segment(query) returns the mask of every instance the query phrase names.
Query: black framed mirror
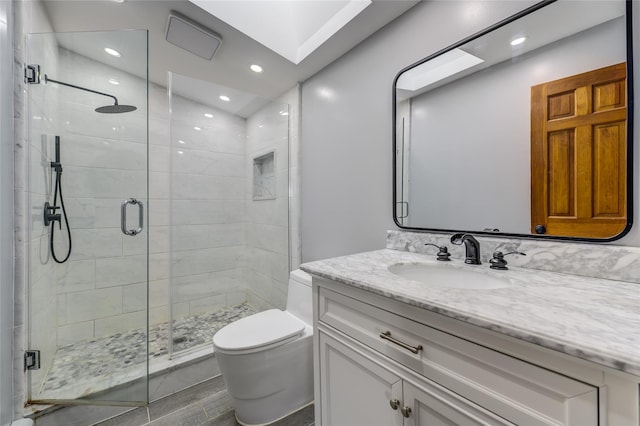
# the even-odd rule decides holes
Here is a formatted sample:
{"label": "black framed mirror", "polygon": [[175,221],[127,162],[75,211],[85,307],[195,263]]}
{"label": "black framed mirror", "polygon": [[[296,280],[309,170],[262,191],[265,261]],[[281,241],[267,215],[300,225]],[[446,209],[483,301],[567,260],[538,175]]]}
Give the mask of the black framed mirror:
{"label": "black framed mirror", "polygon": [[632,1],[558,1],[542,2],[401,70],[393,82],[393,111],[395,128],[393,138],[393,213],[395,223],[402,229],[605,242],[619,239],[631,229],[633,214],[633,73],[631,35]]}

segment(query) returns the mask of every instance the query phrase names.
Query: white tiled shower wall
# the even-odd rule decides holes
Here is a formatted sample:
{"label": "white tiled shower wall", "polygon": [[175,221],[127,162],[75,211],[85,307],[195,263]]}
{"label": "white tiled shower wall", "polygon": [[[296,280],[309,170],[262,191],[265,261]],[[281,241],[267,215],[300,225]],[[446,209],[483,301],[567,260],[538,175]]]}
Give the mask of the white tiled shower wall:
{"label": "white tiled shower wall", "polygon": [[[272,103],[247,119],[247,152],[246,173],[248,177],[246,184],[247,202],[247,263],[246,280],[249,291],[250,304],[257,306],[285,308],[286,303],[289,268],[289,216],[288,212],[289,198],[289,106],[281,103]],[[254,160],[270,152],[274,154],[273,165],[275,197],[270,199],[253,200],[254,186]]]}
{"label": "white tiled shower wall", "polygon": [[[129,197],[146,201],[146,86],[143,80],[113,69],[60,48],[55,53],[58,59],[57,74],[51,78],[114,94],[122,104],[135,104],[139,110],[125,114],[99,114],[93,111],[95,107],[112,103],[108,98],[53,84],[32,89],[46,88],[49,97],[53,92],[58,100],[57,134],[61,136],[62,187],[73,240],[72,253],[69,261],[55,267],[57,277],[58,313],[57,346],[113,334],[120,331],[144,327],[146,323],[146,290],[145,233],[135,237],[125,236],[120,229],[120,206],[123,199]],[[65,231],[55,233],[57,257],[64,257],[67,248]],[[116,86],[108,83],[109,78],[116,78],[120,84]],[[31,179],[38,179],[39,170],[34,177],[32,169]],[[32,206],[39,209],[41,203]]]}
{"label": "white tiled shower wall", "polygon": [[[245,266],[246,232],[246,196],[244,190],[246,178],[244,170],[245,154],[245,119],[226,112],[173,95],[171,105],[171,133],[169,150],[170,164],[170,182],[171,282],[172,315],[174,319],[213,311],[222,307],[233,306],[246,301]],[[179,77],[173,75],[171,88],[177,90]]]}

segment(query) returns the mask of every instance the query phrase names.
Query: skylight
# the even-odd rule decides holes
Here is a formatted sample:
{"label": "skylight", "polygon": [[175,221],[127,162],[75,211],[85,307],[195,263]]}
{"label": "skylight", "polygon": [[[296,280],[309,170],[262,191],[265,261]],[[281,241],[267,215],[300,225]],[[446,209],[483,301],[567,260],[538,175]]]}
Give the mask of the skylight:
{"label": "skylight", "polygon": [[236,1],[190,0],[191,2],[277,53],[297,65],[372,3],[372,0],[304,0],[262,1],[258,0]]}

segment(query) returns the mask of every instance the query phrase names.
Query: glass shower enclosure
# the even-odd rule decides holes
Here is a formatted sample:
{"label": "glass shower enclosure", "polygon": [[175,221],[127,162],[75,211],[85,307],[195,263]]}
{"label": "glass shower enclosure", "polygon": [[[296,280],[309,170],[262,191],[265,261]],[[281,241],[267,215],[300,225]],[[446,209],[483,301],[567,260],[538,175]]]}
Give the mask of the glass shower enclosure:
{"label": "glass shower enclosure", "polygon": [[[166,87],[148,83],[146,31],[31,34],[28,40],[27,98],[28,120],[28,164],[26,190],[28,201],[28,362],[28,403],[141,406],[158,397],[155,380],[161,381],[164,373],[184,364],[213,362],[212,335],[221,327],[241,317],[270,308],[285,308],[290,264],[289,223],[290,183],[289,106],[282,102],[258,98],[251,94],[170,72]],[[187,386],[214,376],[218,370],[197,372]]]}
{"label": "glass shower enclosure", "polygon": [[26,187],[28,202],[28,328],[26,362],[28,366],[28,400],[35,403],[138,405],[148,402],[148,219],[148,108],[147,31],[113,31],[98,32],[30,34],[28,38],[28,65],[25,71],[28,121],[28,167]]}

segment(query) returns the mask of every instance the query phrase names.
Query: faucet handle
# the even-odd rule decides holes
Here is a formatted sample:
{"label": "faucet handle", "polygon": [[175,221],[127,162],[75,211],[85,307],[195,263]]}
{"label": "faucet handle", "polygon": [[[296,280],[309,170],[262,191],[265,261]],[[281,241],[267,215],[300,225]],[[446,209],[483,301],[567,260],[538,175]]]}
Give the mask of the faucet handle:
{"label": "faucet handle", "polygon": [[462,233],[457,233],[453,235],[452,235],[450,240],[452,244],[460,245],[463,243],[463,239],[466,234]]}
{"label": "faucet handle", "polygon": [[450,261],[450,256],[452,255],[448,252],[448,248],[445,246],[439,246],[435,244],[430,243],[426,243],[423,245],[428,246],[433,246],[439,249],[438,253],[437,254],[437,260],[440,261]]}
{"label": "faucet handle", "polygon": [[517,254],[521,255],[526,256],[526,254],[522,252],[514,251],[506,253],[499,251],[495,251],[491,260],[489,261],[491,269],[504,270],[508,270],[507,263],[508,263],[504,258],[505,256],[513,254]]}

